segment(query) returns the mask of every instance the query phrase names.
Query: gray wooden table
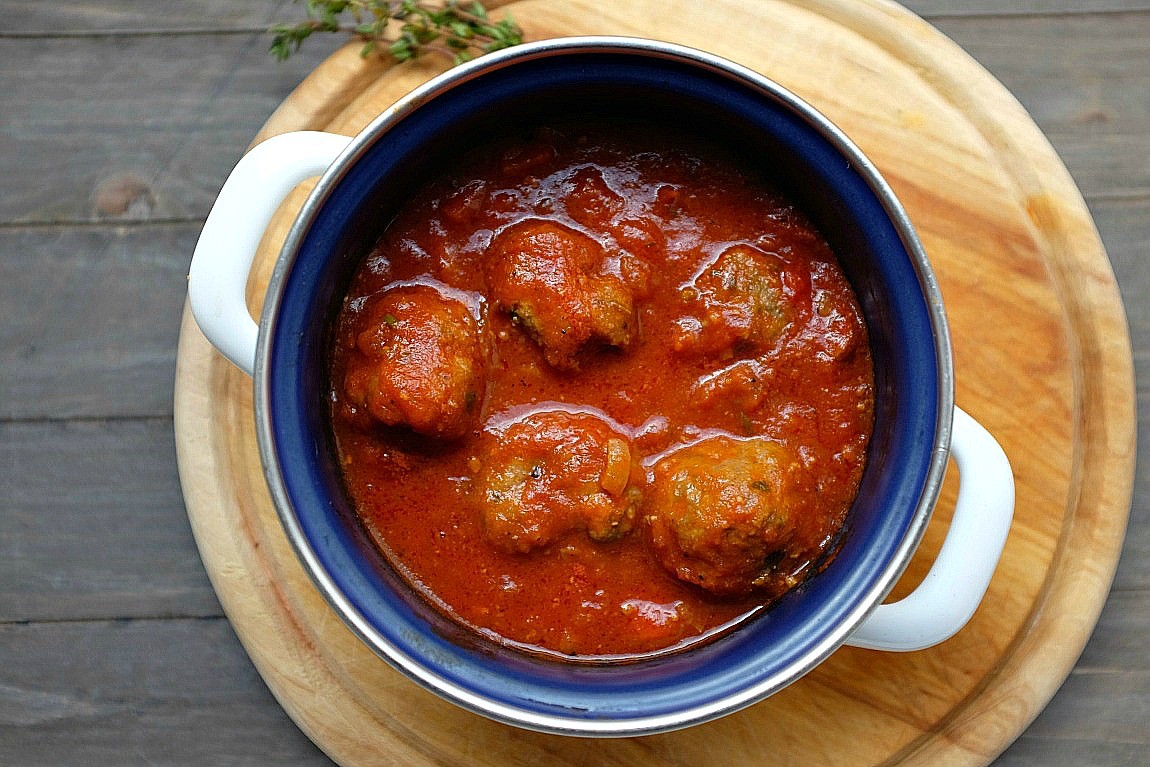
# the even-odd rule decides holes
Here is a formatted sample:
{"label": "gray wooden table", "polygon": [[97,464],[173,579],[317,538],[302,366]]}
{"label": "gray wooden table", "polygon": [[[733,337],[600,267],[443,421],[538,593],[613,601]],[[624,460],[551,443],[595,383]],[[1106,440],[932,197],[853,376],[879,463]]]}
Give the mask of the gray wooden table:
{"label": "gray wooden table", "polygon": [[[272,110],[339,42],[315,39],[285,65],[266,56],[269,22],[301,18],[303,7],[284,0],[80,0],[52,3],[0,0],[0,461],[0,764],[316,765],[328,762],[279,708],[240,647],[210,587],[189,531],[175,465],[171,401],[176,347],[188,262],[201,224],[223,179]],[[964,47],[1016,94],[1057,148],[1086,197],[1119,278],[1133,336],[1142,440],[1130,526],[1114,587],[1093,637],[1061,692],[996,765],[1142,765],[1150,763],[1150,456],[1145,439],[1150,409],[1150,0],[913,0],[908,5]]]}

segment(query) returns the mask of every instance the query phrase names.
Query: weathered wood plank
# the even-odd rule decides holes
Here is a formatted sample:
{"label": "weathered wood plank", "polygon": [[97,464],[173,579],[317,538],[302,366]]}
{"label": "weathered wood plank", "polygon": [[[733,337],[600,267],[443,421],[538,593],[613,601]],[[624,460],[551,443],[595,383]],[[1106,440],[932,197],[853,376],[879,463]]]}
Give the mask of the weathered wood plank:
{"label": "weathered wood plank", "polygon": [[1094,633],[1083,652],[1076,667],[1079,673],[1117,673],[1150,669],[1150,643],[1146,643],[1145,630],[1150,621],[1150,594],[1145,590],[1114,590],[1111,594],[1102,612]]}
{"label": "weathered wood plank", "polygon": [[[198,222],[189,224],[47,228],[15,227],[0,229],[0,408],[0,419],[170,415],[175,346],[186,285],[184,276],[199,230]],[[1097,202],[1093,207],[1126,298],[1143,388],[1142,415],[1147,418],[1147,363],[1150,359],[1150,310],[1137,296],[1150,294],[1150,275],[1144,267],[1144,242],[1150,241],[1150,200]],[[1145,468],[1147,450],[1139,451]]]}
{"label": "weathered wood plank", "polygon": [[1150,3],[1146,0],[1012,0],[1008,3],[1001,0],[960,0],[956,2],[949,0],[900,0],[901,4],[927,19],[961,16],[989,16],[994,17],[1028,15],[1070,15],[1099,14],[1146,10],[1150,9]]}
{"label": "weathered wood plank", "polygon": [[1141,384],[1138,400],[1139,423],[1138,460],[1133,499],[1127,532],[1113,587],[1114,593],[1129,591],[1140,596],[1132,607],[1144,630],[1150,629],[1150,433],[1150,381],[1150,377],[1143,375],[1139,380]]}
{"label": "weathered wood plank", "polygon": [[935,25],[967,51],[1010,89],[1049,137],[1087,198],[1150,192],[1150,82],[1150,12],[1079,16],[1067,16],[942,18]]}
{"label": "weathered wood plank", "polygon": [[0,587],[0,622],[175,616],[218,616],[222,613],[198,556],[185,511],[174,460],[174,438],[170,419],[15,423],[0,422]]}
{"label": "weathered wood plank", "polygon": [[1135,671],[1109,672],[1073,672],[1044,712],[1028,729],[1028,735],[1056,740],[1079,740],[1100,743],[1121,743],[1142,745],[1143,754],[1150,752],[1150,729],[1147,725],[1147,713],[1150,709],[1150,671],[1142,669]]}
{"label": "weathered wood plank", "polygon": [[[1150,196],[1144,198],[1101,200],[1091,201],[1090,208],[1113,267],[1123,299],[1132,336],[1136,356],[1150,357],[1150,303],[1146,299],[1150,294],[1150,269],[1146,269],[1149,252],[1146,245],[1150,242]],[[1149,381],[1143,390],[1150,389]],[[1150,90],[1146,98],[1150,102]],[[1149,369],[1139,373],[1150,373]],[[1140,379],[1146,381],[1145,377],[1140,375]]]}
{"label": "weathered wood plank", "polygon": [[[1134,334],[1143,354],[1135,356],[1138,372],[1138,452],[1134,491],[1128,529],[1113,587],[1115,592],[1129,591],[1140,596],[1131,607],[1144,632],[1150,629],[1150,352],[1150,332],[1143,330]],[[1139,303],[1143,305],[1147,302],[1145,296]],[[1145,667],[1150,669],[1150,662]]]}
{"label": "weathered wood plank", "polygon": [[[4,40],[0,48],[0,124],[6,148],[0,155],[0,223],[204,218],[224,179],[269,114],[330,51],[321,40],[284,64],[277,63],[266,53],[268,37],[255,33],[248,35],[201,35],[186,37],[111,37]],[[145,86],[141,87],[141,61],[149,68]],[[173,47],[186,49],[194,59],[173,54]]]}
{"label": "weathered wood plank", "polygon": [[243,651],[229,625],[222,619],[204,620],[133,621],[0,625],[0,764],[53,767],[100,764],[137,765],[323,765],[331,762],[299,731],[273,699]]}
{"label": "weathered wood plank", "polygon": [[[329,764],[275,704],[222,619],[43,623],[85,617],[219,614],[188,533],[172,459],[170,424],[154,421],[0,424],[0,619],[32,623],[0,625],[0,764]],[[0,223],[202,218],[227,172],[272,109],[329,50],[317,39],[285,66],[266,57],[267,36],[235,31],[259,28],[276,13],[295,19],[303,6],[286,0],[150,2],[144,14],[133,0],[47,4],[0,0],[8,29],[19,34],[65,30],[77,39],[0,40]],[[1150,32],[1146,0],[910,0],[907,4],[961,44],[1011,88],[1051,138],[1088,197],[1126,298],[1139,378],[1140,462],[1131,524],[1113,592],[1076,672],[1033,727],[995,763],[1001,767],[1074,764],[1131,765],[1145,761],[1150,691],[1144,635],[1150,620],[1150,309],[1145,243],[1150,241],[1150,102]],[[168,414],[175,329],[183,295],[182,274],[199,224],[185,226],[8,229],[0,238],[0,419],[34,419]],[[84,37],[85,31],[222,30],[224,35]],[[67,319],[69,305],[87,306],[83,329]]]}
{"label": "weathered wood plank", "polygon": [[1003,753],[994,763],[994,767],[1051,767],[1055,765],[1088,765],[1092,767],[1133,767],[1144,763],[1146,744],[1090,740],[1077,740],[1066,738],[1045,738],[1024,734],[1020,739]]}
{"label": "weathered wood plank", "polygon": [[[186,37],[108,37],[6,40],[0,48],[0,89],[5,101],[3,130],[10,149],[0,157],[0,222],[140,218],[203,217],[225,176],[265,118],[296,84],[333,49],[338,37],[313,40],[291,61],[280,65],[266,55],[267,35],[194,35]],[[1057,147],[1088,197],[1150,190],[1150,104],[1140,96],[1150,90],[1150,12],[1086,16],[942,17],[937,25],[1003,80],[1029,109]],[[148,88],[139,88],[138,61],[149,61]],[[173,47],[195,52],[195,65],[172,53]],[[116,206],[125,193],[130,197],[128,206]]]}
{"label": "weathered wood plank", "polygon": [[66,228],[16,227],[0,229],[0,419],[138,416],[170,416],[176,348],[188,266],[198,233],[199,223],[173,225],[70,227]]}
{"label": "weathered wood plank", "polygon": [[[247,659],[226,622],[219,620],[170,621],[166,620],[14,625],[0,626],[0,763],[28,765],[60,765],[102,763],[304,765],[329,763],[280,711]],[[1146,730],[1136,713],[1149,683],[1135,675],[1074,674],[1060,695],[1023,738],[995,764],[1008,767],[1076,763],[1100,766],[1135,764],[1147,747]]]}
{"label": "weathered wood plank", "polygon": [[[304,15],[303,3],[290,0],[185,0],[181,2],[150,2],[145,12],[137,0],[85,0],[63,4],[41,3],[29,4],[20,0],[0,0],[0,13],[7,20],[5,34],[38,34],[152,30],[172,31],[212,29],[216,30],[262,28],[272,23],[302,19]],[[982,16],[1108,13],[1150,9],[1149,0],[1019,0],[1010,3],[994,0],[903,0],[902,5],[924,17]]]}
{"label": "weathered wood plank", "polygon": [[4,35],[35,35],[99,33],[115,31],[163,30],[173,32],[185,30],[215,29],[219,30],[265,28],[273,22],[303,17],[303,4],[285,0],[171,0],[142,4],[137,0],[83,0],[64,3],[29,3],[23,0],[0,0],[0,13],[6,21]]}
{"label": "weathered wood plank", "polygon": [[1102,767],[1141,764],[1150,748],[1150,728],[1146,724],[1150,715],[1150,653],[1144,637],[1150,622],[1150,432],[1150,335],[1150,272],[1146,268],[1146,242],[1150,240],[1150,212],[1146,198],[1094,200],[1090,205],[1113,265],[1126,306],[1136,361],[1139,433],[1138,462],[1130,521],[1114,585],[1094,633],[1071,677],[1022,737],[995,762],[995,767],[1046,767],[1050,765],[1088,764]]}
{"label": "weathered wood plank", "polygon": [[1115,590],[1139,590],[1143,597],[1139,614],[1143,626],[1150,626],[1150,299],[1150,272],[1147,245],[1150,240],[1150,198],[1098,200],[1092,203],[1091,208],[1113,266],[1126,309],[1131,336],[1137,380],[1137,401],[1139,432],[1134,494],[1128,530],[1114,585]]}

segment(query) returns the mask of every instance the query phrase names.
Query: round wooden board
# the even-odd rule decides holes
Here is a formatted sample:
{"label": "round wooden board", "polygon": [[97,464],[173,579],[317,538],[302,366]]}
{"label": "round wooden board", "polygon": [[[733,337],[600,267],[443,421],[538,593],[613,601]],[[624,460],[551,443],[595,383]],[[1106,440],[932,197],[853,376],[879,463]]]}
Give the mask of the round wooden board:
{"label": "round wooden board", "polygon": [[[186,311],[178,355],[175,419],[179,465],[188,511],[203,561],[234,628],[275,696],[304,731],[332,758],[343,764],[467,765],[808,764],[974,765],[988,763],[1018,736],[1059,688],[1089,637],[1108,592],[1124,534],[1133,483],[1135,417],[1132,361],[1124,314],[1111,269],[1084,202],[1062,164],[1027,114],[996,80],[932,27],[896,5],[876,0],[723,0],[687,3],[526,0],[509,7],[531,39],[573,34],[638,34],[704,48],[759,70],[806,98],[852,136],[887,176],[921,234],[942,288],[952,326],[959,404],[997,436],[1011,459],[1017,482],[1017,515],[999,568],[979,612],[958,636],[930,650],[898,655],[844,647],[798,683],[740,713],[681,732],[630,739],[577,739],[518,730],[466,712],[431,695],[378,659],[350,633],[313,588],[283,535],[264,483],[254,436],[251,381],[211,349]],[[396,67],[362,61],[351,44],[323,63],[278,109],[257,139],[289,130],[314,128],[351,135],[438,67],[424,62]],[[251,302],[256,309],[275,255],[306,188],[287,199],[257,255]],[[904,593],[923,575],[944,535],[955,485],[949,477],[941,506],[896,595]]]}

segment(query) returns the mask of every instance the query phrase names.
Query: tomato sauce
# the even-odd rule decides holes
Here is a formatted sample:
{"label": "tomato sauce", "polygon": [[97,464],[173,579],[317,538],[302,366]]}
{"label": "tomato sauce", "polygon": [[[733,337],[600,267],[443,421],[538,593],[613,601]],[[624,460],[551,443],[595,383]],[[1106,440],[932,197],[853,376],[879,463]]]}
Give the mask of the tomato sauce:
{"label": "tomato sauce", "polygon": [[332,424],[347,490],[361,521],[395,567],[431,602],[462,623],[493,639],[531,652],[604,659],[667,651],[707,639],[761,610],[828,562],[861,478],[873,417],[873,373],[868,338],[856,300],[826,241],[758,167],[697,137],[652,125],[595,121],[586,125],[564,124],[481,146],[420,189],[391,221],[356,273],[333,331],[330,366]]}

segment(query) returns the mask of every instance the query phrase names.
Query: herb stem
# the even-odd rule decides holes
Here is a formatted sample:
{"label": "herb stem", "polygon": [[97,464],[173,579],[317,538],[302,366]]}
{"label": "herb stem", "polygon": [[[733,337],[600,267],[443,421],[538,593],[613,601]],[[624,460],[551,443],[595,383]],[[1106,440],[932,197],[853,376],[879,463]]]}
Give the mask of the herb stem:
{"label": "herb stem", "polygon": [[490,19],[482,2],[469,2],[465,5],[458,0],[443,0],[437,3],[414,0],[306,0],[308,18],[298,23],[274,25],[270,31],[274,36],[269,52],[278,59],[285,60],[298,50],[305,39],[317,32],[332,32],[348,34],[363,41],[362,56],[379,53],[403,62],[430,51],[445,55],[458,64],[482,54],[519,44],[523,41],[523,32],[508,15],[498,21]]}

